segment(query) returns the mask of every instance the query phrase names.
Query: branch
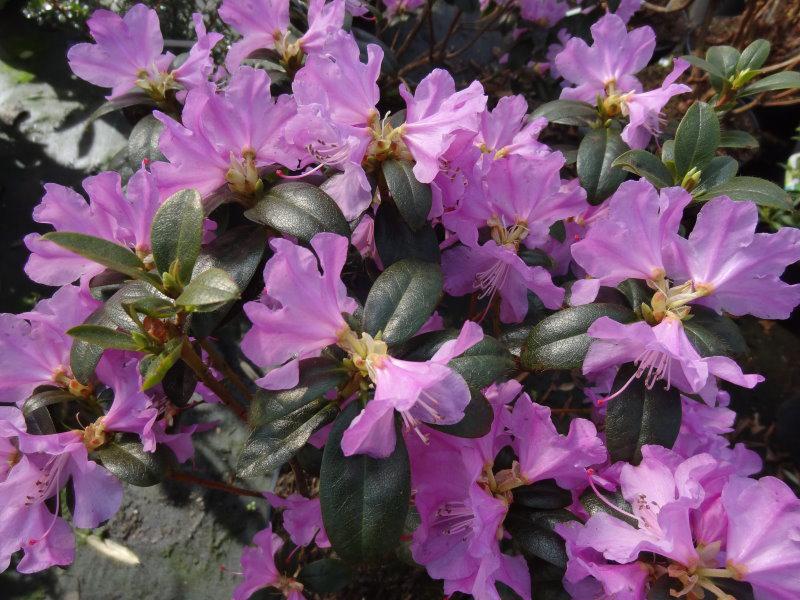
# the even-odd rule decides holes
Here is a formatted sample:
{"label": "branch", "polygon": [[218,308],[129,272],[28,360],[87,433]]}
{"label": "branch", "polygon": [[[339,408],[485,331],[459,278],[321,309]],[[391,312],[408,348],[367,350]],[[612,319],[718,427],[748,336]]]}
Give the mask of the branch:
{"label": "branch", "polygon": [[214,378],[200,357],[195,351],[188,339],[184,338],[181,354],[182,359],[195,373],[202,382],[218,396],[223,403],[235,413],[240,420],[247,423],[247,412],[236,400],[225,386]]}
{"label": "branch", "polygon": [[222,491],[240,496],[259,498],[265,498],[261,493],[251,490],[230,485],[220,482],[199,477],[183,472],[172,471],[167,474],[168,479],[189,484],[196,485],[210,489]]}
{"label": "branch", "polygon": [[215,367],[219,370],[224,373],[225,377],[232,382],[235,387],[241,392],[243,396],[248,402],[252,402],[253,397],[250,389],[242,380],[239,376],[232,368],[224,357],[207,338],[200,338],[199,341],[201,347],[205,350]]}

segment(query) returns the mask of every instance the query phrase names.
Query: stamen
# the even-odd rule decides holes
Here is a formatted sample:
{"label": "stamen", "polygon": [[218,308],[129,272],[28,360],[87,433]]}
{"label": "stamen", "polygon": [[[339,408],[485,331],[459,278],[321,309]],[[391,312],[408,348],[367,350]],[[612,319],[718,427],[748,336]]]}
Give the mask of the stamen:
{"label": "stamen", "polygon": [[595,484],[593,478],[595,474],[594,469],[590,468],[586,470],[586,472],[590,487],[599,499],[610,508],[617,512],[638,522],[640,522],[640,520],[637,516],[622,509],[614,504],[604,497]]}

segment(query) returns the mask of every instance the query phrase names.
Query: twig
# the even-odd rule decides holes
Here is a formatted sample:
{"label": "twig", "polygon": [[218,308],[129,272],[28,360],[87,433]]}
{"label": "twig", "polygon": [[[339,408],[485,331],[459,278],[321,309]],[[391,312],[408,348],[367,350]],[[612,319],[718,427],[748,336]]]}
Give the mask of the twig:
{"label": "twig", "polygon": [[434,61],[434,54],[436,42],[435,39],[435,34],[433,25],[432,8],[433,0],[428,0],[428,4],[432,6],[427,12],[428,31],[429,39],[429,59],[432,64]]}
{"label": "twig", "polygon": [[425,22],[431,10],[432,2],[427,2],[424,12],[420,16],[414,26],[401,46],[395,53],[395,60],[399,59],[407,50]]}
{"label": "twig", "polygon": [[480,27],[475,35],[465,44],[460,48],[453,52],[446,55],[447,60],[455,58],[473,46],[491,26],[495,24],[505,13],[507,9],[506,9],[505,5],[502,9],[493,14],[490,18],[487,18],[486,22]]}
{"label": "twig", "polygon": [[309,497],[310,493],[305,475],[296,458],[294,458],[289,461],[294,477],[298,492],[303,496],[307,498]]}
{"label": "twig", "polygon": [[221,401],[237,415],[243,422],[247,422],[247,411],[239,404],[226,387],[214,378],[200,357],[195,351],[188,339],[184,339],[181,354],[182,359],[195,373],[201,381],[219,397]]}
{"label": "twig", "polygon": [[172,471],[168,473],[167,477],[172,480],[204,487],[210,489],[227,492],[235,495],[259,498],[265,498],[261,493],[251,490],[230,485],[220,482],[199,477],[183,472]]}
{"label": "twig", "polygon": [[247,401],[251,402],[253,398],[250,388],[246,385],[235,371],[231,367],[223,356],[219,353],[211,342],[206,338],[200,338],[199,341],[201,347],[206,351],[215,367],[224,373],[227,379],[231,381],[234,385],[242,394]]}
{"label": "twig", "polygon": [[439,56],[440,60],[443,59],[446,54],[448,44],[452,36],[456,30],[463,14],[463,9],[458,8],[442,41],[439,46]]}

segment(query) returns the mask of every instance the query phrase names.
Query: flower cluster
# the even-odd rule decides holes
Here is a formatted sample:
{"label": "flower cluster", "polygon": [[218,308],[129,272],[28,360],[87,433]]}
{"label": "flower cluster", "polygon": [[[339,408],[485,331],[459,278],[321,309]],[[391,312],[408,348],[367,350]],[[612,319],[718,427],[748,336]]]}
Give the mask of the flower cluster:
{"label": "flower cluster", "polygon": [[[728,441],[735,417],[721,382],[753,389],[764,377],[744,372],[737,359],[744,343],[732,318],[786,319],[800,303],[800,287],[781,280],[784,269],[800,259],[800,230],[760,233],[755,202],[713,192],[714,158],[664,139],[663,110],[672,97],[692,91],[678,80],[689,64],[679,58],[659,88],[645,92],[637,74],[650,64],[656,41],[651,28],[626,26],[641,2],[620,2],[593,22],[591,43],[564,33],[552,49],[551,73],[563,79],[560,101],[593,129],[631,151],[663,144],[665,179],[608,174],[607,159],[587,176],[583,141],[575,170],[569,153],[544,143],[548,112],[535,117],[524,94],[491,99],[479,81],[460,86],[448,70],[435,67],[411,86],[390,75],[389,48],[357,36],[350,24],[377,9],[356,2],[311,0],[300,11],[287,0],[223,0],[218,16],[239,35],[218,67],[210,54],[220,39],[195,15],[197,41],[183,60],[164,52],[156,11],[137,4],[123,16],[100,10],[88,21],[94,43],[77,44],[68,54],[75,75],[112,91],[109,100],[157,105],[150,118],[161,131],[158,151],[131,173],[104,172],[83,180],[86,196],[52,183],[32,216],[54,231],[26,236],[29,278],[58,289],[26,314],[0,314],[0,566],[28,573],[72,562],[76,548],[72,528],[95,528],[117,513],[124,483],[150,486],[166,475],[187,481],[179,466],[193,455],[191,436],[204,428],[182,417],[202,402],[223,403],[251,427],[237,470],[240,477],[265,474],[291,460],[297,493],[264,496],[282,515],[282,527],[261,530],[243,552],[236,600],[270,587],[292,600],[305,599],[336,560],[317,565],[313,578],[296,560],[296,548],[313,545],[353,562],[385,556],[400,546],[450,593],[499,600],[503,586],[525,600],[537,597],[537,586],[558,581],[572,597],[642,600],[657,589],[675,597],[729,599],[743,589],[761,600],[800,597],[800,499],[778,478],[754,478],[763,469],[757,453]],[[560,22],[571,8],[563,1],[524,0],[485,10],[511,11],[540,26]],[[215,344],[227,336],[237,358],[259,372],[250,381]],[[393,24],[425,3],[391,2],[384,17]],[[304,446],[323,450],[318,471],[294,459]],[[551,400],[554,389],[573,392],[565,405]]]}

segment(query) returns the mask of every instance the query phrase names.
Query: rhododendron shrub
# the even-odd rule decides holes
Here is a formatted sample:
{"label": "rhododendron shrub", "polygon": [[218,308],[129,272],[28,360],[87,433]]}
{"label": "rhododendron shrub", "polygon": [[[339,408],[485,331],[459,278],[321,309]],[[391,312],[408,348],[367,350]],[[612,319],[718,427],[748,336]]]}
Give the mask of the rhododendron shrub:
{"label": "rhododendron shrub", "polygon": [[[278,512],[242,552],[241,567],[230,565],[232,598],[244,600],[265,587],[292,600],[345,592],[353,566],[390,564],[400,556],[419,565],[451,598],[791,599],[800,597],[800,502],[785,482],[766,476],[758,454],[725,438],[735,425],[729,395],[764,381],[741,361],[747,350],[736,318],[787,319],[800,302],[800,288],[781,279],[786,267],[800,260],[800,231],[789,227],[767,234],[758,227],[758,206],[783,207],[786,195],[770,182],[739,175],[729,148],[752,144],[749,134],[732,129],[727,115],[739,99],[800,84],[792,73],[760,77],[770,46],[760,39],[741,51],[728,46],[699,57],[673,57],[655,87],[641,75],[653,62],[656,37],[649,25],[628,25],[641,2],[520,1],[460,8],[474,17],[511,19],[517,26],[510,43],[552,26],[533,76],[551,78],[557,98],[492,93],[478,81],[458,81],[446,67],[449,36],[414,65],[403,42],[380,41],[388,29],[415,36],[434,3],[392,2],[376,6],[342,0],[223,0],[218,15],[238,36],[228,45],[195,14],[197,40],[184,57],[165,52],[156,11],[139,4],[123,15],[98,10],[87,23],[92,39],[68,51],[74,75],[111,91],[103,111],[140,103],[146,112],[131,139],[127,166],[86,177],[81,193],[50,182],[32,216],[53,231],[26,236],[28,277],[54,290],[25,314],[0,314],[0,568],[29,573],[72,563],[76,550],[74,529],[94,529],[118,512],[126,485],[150,486],[168,477],[255,496]],[[205,430],[185,417],[202,402],[233,413],[250,433],[239,453],[236,486],[191,476],[192,438]],[[247,478],[291,468],[292,493],[247,489]],[[709,73],[712,90],[703,96],[685,82],[690,64]],[[676,96],[685,110],[664,112]],[[568,28],[576,14],[589,28]]]}

